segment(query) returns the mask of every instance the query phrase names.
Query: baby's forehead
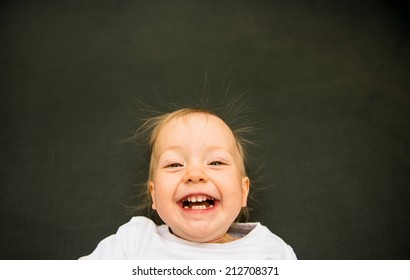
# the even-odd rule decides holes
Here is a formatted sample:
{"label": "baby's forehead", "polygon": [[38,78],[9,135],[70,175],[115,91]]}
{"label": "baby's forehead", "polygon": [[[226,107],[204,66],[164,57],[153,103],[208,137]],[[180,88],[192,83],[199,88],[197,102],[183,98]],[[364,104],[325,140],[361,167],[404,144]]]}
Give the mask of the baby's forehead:
{"label": "baby's forehead", "polygon": [[[187,114],[175,115],[165,121],[158,128],[156,136],[152,142],[151,159],[158,159],[161,154],[172,146],[177,146],[181,144],[184,148],[200,147],[211,150],[216,150],[215,147],[221,148],[227,151],[238,161],[243,165],[244,157],[242,145],[235,135],[234,132],[223,119],[211,113],[203,112],[195,112]],[[245,172],[244,166],[242,166],[243,172]]]}
{"label": "baby's forehead", "polygon": [[153,148],[155,151],[161,150],[175,141],[183,143],[184,142],[189,145],[193,144],[193,142],[211,145],[215,145],[222,144],[233,149],[236,144],[236,139],[230,127],[219,117],[211,114],[203,113],[191,113],[180,116],[175,116],[162,125],[158,132],[158,134],[154,143]]}
{"label": "baby's forehead", "polygon": [[159,135],[163,130],[174,129],[186,129],[190,130],[201,131],[201,129],[209,131],[210,130],[214,130],[214,131],[226,133],[232,136],[234,135],[230,127],[219,117],[215,115],[209,113],[195,112],[196,113],[191,113],[179,116],[176,116],[166,122],[163,126],[159,132]]}

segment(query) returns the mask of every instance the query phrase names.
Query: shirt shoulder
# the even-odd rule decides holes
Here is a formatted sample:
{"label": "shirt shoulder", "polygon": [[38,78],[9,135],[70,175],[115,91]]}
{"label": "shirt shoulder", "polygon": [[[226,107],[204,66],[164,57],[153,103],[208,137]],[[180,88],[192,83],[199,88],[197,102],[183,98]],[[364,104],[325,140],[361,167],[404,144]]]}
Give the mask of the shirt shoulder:
{"label": "shirt shoulder", "polygon": [[152,234],[156,232],[157,227],[153,221],[145,217],[133,217],[129,222],[119,227],[116,233],[107,237],[101,241],[90,255],[83,257],[79,259],[132,259],[142,251],[137,249],[145,248],[140,244],[146,244],[150,238],[151,240]]}
{"label": "shirt shoulder", "polygon": [[255,259],[277,259],[281,260],[290,259],[297,259],[292,247],[287,244],[284,240],[275,234],[270,231],[267,227],[262,225],[259,223],[238,223],[233,225],[230,229],[230,233],[236,236],[241,237],[238,241],[238,245],[242,246],[248,250],[249,254],[253,255]]}

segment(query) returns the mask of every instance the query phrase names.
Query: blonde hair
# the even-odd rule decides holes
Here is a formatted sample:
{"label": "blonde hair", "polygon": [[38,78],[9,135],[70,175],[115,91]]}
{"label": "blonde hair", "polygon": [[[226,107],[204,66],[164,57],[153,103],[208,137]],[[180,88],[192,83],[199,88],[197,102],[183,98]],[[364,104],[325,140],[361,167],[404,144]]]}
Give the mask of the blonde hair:
{"label": "blonde hair", "polygon": [[[142,194],[145,198],[142,203],[137,209],[140,210],[146,210],[149,216],[154,213],[154,220],[160,223],[163,223],[156,212],[152,210],[151,206],[152,204],[152,199],[150,194],[149,185],[153,178],[153,172],[155,161],[155,156],[156,150],[155,145],[159,134],[165,125],[175,118],[187,117],[192,114],[198,114],[212,115],[220,119],[225,122],[233,134],[235,139],[236,143],[242,162],[241,171],[243,176],[248,176],[246,171],[247,159],[247,144],[251,143],[251,141],[247,140],[244,134],[249,131],[249,127],[245,127],[234,129],[222,118],[218,115],[207,109],[190,107],[185,107],[187,108],[178,109],[172,112],[159,114],[157,116],[146,118],[142,125],[136,130],[134,137],[138,138],[143,137],[146,144],[149,148],[150,158],[148,178],[146,181],[142,191]],[[243,207],[235,222],[238,222],[242,220],[247,221],[249,217],[249,207]]]}

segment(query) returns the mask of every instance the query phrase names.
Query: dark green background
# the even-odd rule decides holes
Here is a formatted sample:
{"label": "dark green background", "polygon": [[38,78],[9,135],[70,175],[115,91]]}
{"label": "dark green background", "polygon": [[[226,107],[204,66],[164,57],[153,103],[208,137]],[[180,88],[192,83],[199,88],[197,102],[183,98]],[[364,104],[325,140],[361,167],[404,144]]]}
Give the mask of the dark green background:
{"label": "dark green background", "polygon": [[136,116],[140,115],[138,100],[161,108],[170,102],[184,103],[189,99],[196,100],[202,91],[207,72],[209,97],[218,103],[225,79],[234,83],[230,94],[244,93],[244,100],[250,100],[257,112],[259,130],[253,135],[260,145],[254,148],[256,165],[262,167],[257,204],[251,220],[260,221],[291,245],[300,259],[408,259],[410,254],[410,191],[410,117],[410,72],[409,7],[397,1],[117,1],[93,0],[49,1],[16,1],[1,1],[0,24],[0,138],[0,259],[75,259],[92,251],[101,239],[112,233],[130,218],[126,205],[130,205],[144,174],[141,170],[147,163],[139,147],[121,143],[136,127]]}

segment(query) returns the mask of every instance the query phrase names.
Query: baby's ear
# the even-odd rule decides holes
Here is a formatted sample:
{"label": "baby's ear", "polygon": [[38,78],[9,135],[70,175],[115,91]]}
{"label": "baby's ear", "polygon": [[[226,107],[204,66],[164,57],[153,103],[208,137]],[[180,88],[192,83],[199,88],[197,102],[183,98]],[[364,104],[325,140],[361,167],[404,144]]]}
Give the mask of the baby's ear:
{"label": "baby's ear", "polygon": [[249,192],[250,186],[250,181],[249,177],[245,176],[242,179],[242,207],[246,207],[247,205],[247,200]]}
{"label": "baby's ear", "polygon": [[155,192],[154,183],[151,181],[149,184],[149,191],[151,196],[152,202],[152,209],[156,210],[155,199]]}

